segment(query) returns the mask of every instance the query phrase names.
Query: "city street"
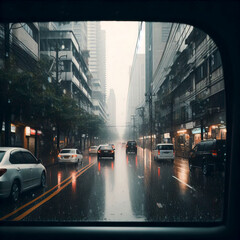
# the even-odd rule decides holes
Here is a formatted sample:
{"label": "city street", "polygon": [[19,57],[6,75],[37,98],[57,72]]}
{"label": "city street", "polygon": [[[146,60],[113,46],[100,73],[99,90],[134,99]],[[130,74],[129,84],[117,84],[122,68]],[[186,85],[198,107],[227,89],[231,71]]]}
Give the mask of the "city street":
{"label": "city street", "polygon": [[174,163],[163,161],[162,162],[154,161],[149,150],[143,150],[139,146],[137,155],[130,154],[126,156],[125,145],[119,142],[116,143],[115,160],[103,159],[98,162],[96,155],[89,156],[85,154],[82,166],[64,165],[55,164],[47,168],[47,186],[45,189],[37,188],[22,194],[19,202],[15,204],[11,203],[7,200],[1,200],[0,220],[9,221],[87,221],[155,221],[170,222],[175,221],[179,222],[192,221],[217,221],[222,219],[223,211],[224,181],[224,173],[220,172],[216,172],[207,177],[202,174],[201,169],[196,169],[192,172],[189,171],[188,163],[187,159],[175,158]]}

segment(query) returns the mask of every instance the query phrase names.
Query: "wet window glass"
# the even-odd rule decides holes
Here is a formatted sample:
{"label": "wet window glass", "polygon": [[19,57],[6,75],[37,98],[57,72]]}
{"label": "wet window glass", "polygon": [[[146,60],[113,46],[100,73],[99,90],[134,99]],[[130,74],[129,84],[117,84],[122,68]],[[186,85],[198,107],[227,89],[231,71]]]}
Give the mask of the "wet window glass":
{"label": "wet window glass", "polygon": [[[29,150],[30,153],[12,153],[10,157],[11,166],[23,162],[30,163],[38,161],[29,169],[24,169],[25,166],[16,166],[15,171],[24,190],[14,204],[0,193],[0,221],[51,222],[136,222],[173,223],[216,223],[223,221],[225,192],[228,182],[225,172],[229,163],[227,153],[226,98],[224,72],[220,50],[212,38],[200,29],[186,24],[161,22],[66,21],[56,22],[0,23],[0,162],[7,147],[13,152],[16,146]],[[10,167],[6,166],[7,171],[1,171],[0,186],[7,187],[10,194],[14,178],[9,177],[7,184],[4,178],[10,175]],[[31,186],[30,181],[35,187],[41,183],[41,187],[35,188]]]}
{"label": "wet window glass", "polygon": [[21,152],[13,152],[15,153],[11,153],[10,158],[10,163],[15,164],[20,164],[24,163],[23,156]]}
{"label": "wet window glass", "polygon": [[30,153],[26,152],[22,152],[23,158],[24,159],[23,162],[27,164],[34,164],[35,163],[36,165],[37,161],[36,160]]}

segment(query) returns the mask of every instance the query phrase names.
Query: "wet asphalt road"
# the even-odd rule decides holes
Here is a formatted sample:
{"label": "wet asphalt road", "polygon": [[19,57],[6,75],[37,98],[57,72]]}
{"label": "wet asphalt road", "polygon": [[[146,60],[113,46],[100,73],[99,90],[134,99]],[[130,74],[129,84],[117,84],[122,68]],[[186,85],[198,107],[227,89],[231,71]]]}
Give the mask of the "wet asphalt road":
{"label": "wet asphalt road", "polygon": [[220,221],[223,215],[224,173],[217,172],[207,177],[203,175],[200,169],[196,169],[192,172],[189,172],[188,161],[177,157],[173,163],[165,161],[163,162],[154,161],[150,151],[138,148],[138,155],[126,155],[124,146],[120,143],[116,144],[115,160],[105,159],[98,162],[96,155],[88,156],[84,156],[83,164],[78,166],[68,165],[61,166],[57,164],[47,168],[47,187],[43,189],[37,188],[22,194],[20,201],[16,204],[9,203],[9,200],[1,200],[0,220],[9,221],[87,221],[143,221],[182,222],[195,221],[197,222]]}

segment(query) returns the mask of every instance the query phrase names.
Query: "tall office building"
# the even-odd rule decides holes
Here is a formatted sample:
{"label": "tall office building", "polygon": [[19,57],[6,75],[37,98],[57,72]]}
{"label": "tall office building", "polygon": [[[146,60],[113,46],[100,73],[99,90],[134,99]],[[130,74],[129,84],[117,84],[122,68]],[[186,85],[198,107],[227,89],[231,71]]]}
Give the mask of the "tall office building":
{"label": "tall office building", "polygon": [[55,22],[55,24],[58,30],[71,30],[74,34],[78,42],[81,51],[86,50],[87,50],[87,22],[83,22],[76,21],[72,22]]}
{"label": "tall office building", "polygon": [[93,103],[95,111],[95,114],[102,116],[104,120],[106,120],[106,116],[101,115],[106,113],[106,48],[105,31],[101,30],[100,22],[87,22],[87,48],[89,51],[89,55],[90,55],[88,63],[89,63],[89,68],[93,77],[92,83],[93,81],[92,89],[93,93],[96,92],[98,93],[93,95],[94,100]]}

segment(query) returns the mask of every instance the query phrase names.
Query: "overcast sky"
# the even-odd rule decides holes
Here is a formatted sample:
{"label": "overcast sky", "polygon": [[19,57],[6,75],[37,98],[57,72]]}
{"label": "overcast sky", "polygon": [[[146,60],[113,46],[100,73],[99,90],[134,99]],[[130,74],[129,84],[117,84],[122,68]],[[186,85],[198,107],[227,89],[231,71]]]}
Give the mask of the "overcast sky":
{"label": "overcast sky", "polygon": [[[126,115],[126,104],[129,79],[130,68],[132,63],[138,35],[138,22],[101,22],[101,28],[106,31],[106,64],[107,86],[107,96],[108,98],[110,88],[114,89],[116,97],[116,124],[121,126],[125,125]],[[118,128],[123,130],[125,128]]]}

